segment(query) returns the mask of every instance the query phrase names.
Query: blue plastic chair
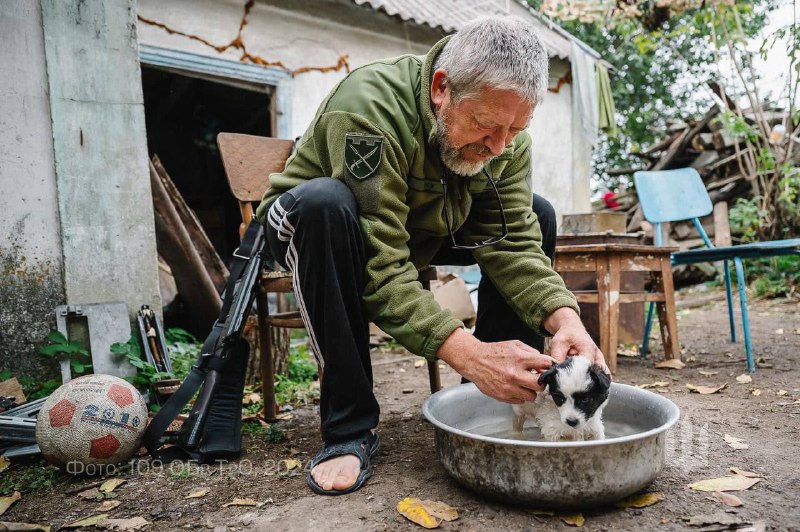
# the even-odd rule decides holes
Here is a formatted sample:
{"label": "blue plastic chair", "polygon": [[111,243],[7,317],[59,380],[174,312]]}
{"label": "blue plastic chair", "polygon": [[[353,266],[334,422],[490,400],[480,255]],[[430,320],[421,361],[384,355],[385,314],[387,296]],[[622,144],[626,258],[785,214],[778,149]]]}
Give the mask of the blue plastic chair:
{"label": "blue plastic chair", "polygon": [[[697,171],[691,167],[673,170],[659,171],[641,171],[634,173],[634,180],[645,218],[654,225],[655,246],[663,246],[661,224],[691,219],[707,247],[702,249],[673,253],[670,258],[673,265],[723,261],[731,339],[732,343],[736,341],[730,273],[728,261],[733,260],[735,265],[743,325],[748,372],[755,372],[755,365],[752,352],[745,289],[745,280],[742,259],[783,255],[800,254],[800,239],[793,239],[714,248],[698,218],[712,213],[713,207],[703,181]],[[641,352],[643,356],[647,353],[649,336],[653,318],[654,303],[649,306]]]}

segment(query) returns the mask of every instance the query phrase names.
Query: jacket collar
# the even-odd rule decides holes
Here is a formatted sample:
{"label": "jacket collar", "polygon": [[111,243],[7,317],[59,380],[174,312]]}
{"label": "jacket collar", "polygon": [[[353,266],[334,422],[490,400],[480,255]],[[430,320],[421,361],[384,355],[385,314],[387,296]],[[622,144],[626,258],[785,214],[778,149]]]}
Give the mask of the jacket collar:
{"label": "jacket collar", "polygon": [[419,105],[421,113],[423,130],[427,144],[434,147],[436,146],[436,135],[437,127],[435,114],[431,99],[431,87],[432,77],[434,70],[434,62],[445,45],[450,40],[451,36],[447,36],[437,42],[424,57],[423,61],[421,81],[420,100]]}

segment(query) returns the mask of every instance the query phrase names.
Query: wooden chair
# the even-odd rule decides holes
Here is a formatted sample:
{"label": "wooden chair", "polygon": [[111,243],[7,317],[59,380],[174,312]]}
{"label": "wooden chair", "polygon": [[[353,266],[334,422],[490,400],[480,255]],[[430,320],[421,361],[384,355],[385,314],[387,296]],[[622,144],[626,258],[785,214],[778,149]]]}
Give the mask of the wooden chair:
{"label": "wooden chair", "polygon": [[[290,140],[231,133],[219,133],[217,141],[230,189],[239,204],[242,219],[240,237],[254,216],[253,203],[261,200],[265,191],[269,188],[269,174],[283,171],[286,161],[291,153],[293,144]],[[293,293],[291,272],[280,271],[263,271],[256,299],[260,345],[262,353],[260,367],[265,420],[273,420],[277,412],[275,400],[273,350],[270,340],[269,327],[304,328],[299,311],[269,314],[268,293]],[[442,387],[437,361],[428,361],[430,390],[435,393]],[[436,268],[429,267],[419,271],[419,280],[425,289],[430,289],[430,282],[436,279]]]}

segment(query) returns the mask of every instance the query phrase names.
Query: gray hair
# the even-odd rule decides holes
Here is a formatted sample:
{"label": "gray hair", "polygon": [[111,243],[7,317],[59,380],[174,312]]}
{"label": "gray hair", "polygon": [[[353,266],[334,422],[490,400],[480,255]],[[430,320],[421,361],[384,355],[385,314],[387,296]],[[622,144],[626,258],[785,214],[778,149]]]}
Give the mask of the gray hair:
{"label": "gray hair", "polygon": [[445,70],[454,102],[477,96],[481,89],[488,88],[514,91],[535,107],[544,97],[548,81],[548,56],[534,26],[521,18],[513,16],[479,18],[468,23],[448,41],[434,63],[434,70],[441,68]]}

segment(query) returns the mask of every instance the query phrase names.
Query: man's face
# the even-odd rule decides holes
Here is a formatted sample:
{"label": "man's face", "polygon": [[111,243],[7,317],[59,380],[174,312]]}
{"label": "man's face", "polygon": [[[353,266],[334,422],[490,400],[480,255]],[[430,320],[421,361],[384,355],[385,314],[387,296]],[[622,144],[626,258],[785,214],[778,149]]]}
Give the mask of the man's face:
{"label": "man's face", "polygon": [[533,106],[524,100],[515,92],[508,90],[484,89],[474,98],[464,99],[457,103],[452,102],[452,95],[443,70],[439,69],[434,73],[431,94],[437,120],[437,135],[442,161],[453,172],[460,175],[474,175],[481,171],[490,160],[503,152],[506,146],[510,145],[516,135],[527,128],[533,111]]}

